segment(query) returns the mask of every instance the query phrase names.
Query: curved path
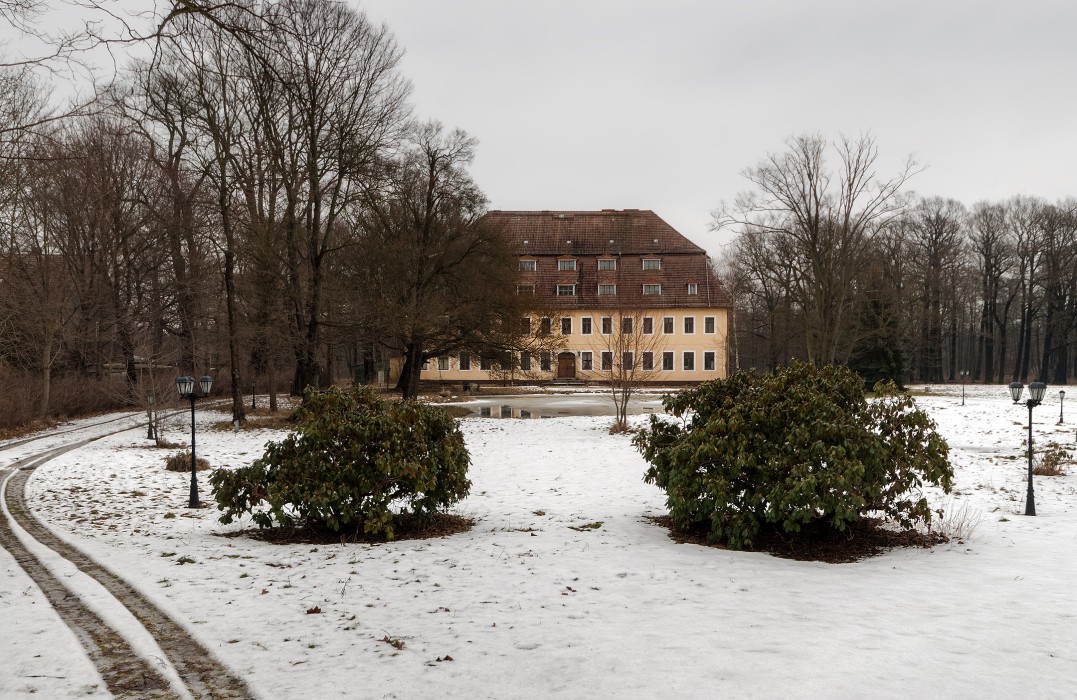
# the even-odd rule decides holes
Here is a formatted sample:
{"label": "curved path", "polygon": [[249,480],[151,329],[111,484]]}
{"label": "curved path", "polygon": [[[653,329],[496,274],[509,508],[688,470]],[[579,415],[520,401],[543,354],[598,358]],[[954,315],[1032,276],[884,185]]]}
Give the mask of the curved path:
{"label": "curved path", "polygon": [[[20,538],[7,518],[0,518],[0,543],[38,585],[60,617],[73,631],[112,693],[118,698],[177,698],[184,697],[222,699],[251,698],[252,694],[243,681],[217,660],[184,629],[127,582],[95,562],[75,547],[59,539],[31,514],[25,501],[25,485],[32,471],[49,460],[96,440],[131,428],[113,429],[66,445],[45,450],[16,460],[0,471],[3,504],[9,518],[28,535],[97,581],[138,620],[155,640],[178,675],[183,687],[178,688],[133,649],[129,641],[79,599],[77,591],[70,590]],[[107,420],[95,425],[104,426],[113,421]]]}

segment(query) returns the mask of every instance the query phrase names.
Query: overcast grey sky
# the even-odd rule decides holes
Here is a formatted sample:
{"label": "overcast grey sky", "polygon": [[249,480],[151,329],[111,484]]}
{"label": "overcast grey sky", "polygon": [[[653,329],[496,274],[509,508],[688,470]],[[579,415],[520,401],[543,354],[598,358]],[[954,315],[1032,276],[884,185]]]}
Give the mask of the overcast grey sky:
{"label": "overcast grey sky", "polygon": [[1054,199],[1077,194],[1077,3],[1069,1],[781,0],[727,1],[545,0],[538,2],[499,0],[360,0],[370,19],[386,22],[407,52],[401,69],[413,83],[416,115],[465,129],[481,141],[473,173],[495,209],[649,208],[714,254],[720,238],[707,231],[711,210],[747,187],[741,173],[794,134],[818,132],[828,138],[870,130],[880,147],[879,174],[892,175],[910,154],[928,168],[910,182],[915,191],[972,202],[1028,194]]}

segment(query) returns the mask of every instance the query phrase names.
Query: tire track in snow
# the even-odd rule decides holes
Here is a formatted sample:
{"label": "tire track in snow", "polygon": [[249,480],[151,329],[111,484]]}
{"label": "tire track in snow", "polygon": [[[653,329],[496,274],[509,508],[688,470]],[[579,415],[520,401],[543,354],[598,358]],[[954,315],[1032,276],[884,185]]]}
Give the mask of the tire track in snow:
{"label": "tire track in snow", "polygon": [[[109,691],[119,698],[176,698],[167,681],[144,659],[138,656],[128,642],[82,602],[78,596],[67,588],[18,538],[5,517],[0,521],[0,546],[4,547],[39,588],[61,619],[74,633],[101,675]],[[16,512],[22,504],[12,498],[5,482],[4,495],[11,516],[20,519]]]}
{"label": "tire track in snow", "polygon": [[[190,695],[196,698],[231,700],[253,697],[245,682],[220,663],[191,635],[127,582],[98,564],[78,549],[58,538],[31,514],[25,500],[25,487],[32,470],[53,458],[123,429],[97,436],[21,458],[9,465],[16,470],[3,482],[3,497],[11,518],[33,538],[97,581],[139,621],[156,641],[178,674]],[[50,571],[48,567],[19,540],[5,518],[0,518],[0,545],[7,549],[44,593],[61,618],[75,633],[112,692],[119,698],[144,698],[150,700],[178,697],[165,678],[140,657],[123,637],[91,610]]]}

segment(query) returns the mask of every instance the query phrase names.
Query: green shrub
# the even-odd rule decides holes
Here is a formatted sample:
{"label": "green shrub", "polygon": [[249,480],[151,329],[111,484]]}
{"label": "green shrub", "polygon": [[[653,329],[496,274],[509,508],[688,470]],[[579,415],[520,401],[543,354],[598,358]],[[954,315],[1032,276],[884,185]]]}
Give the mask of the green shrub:
{"label": "green shrub", "polygon": [[317,392],[309,390],[297,415],[297,431],[280,442],[268,442],[264,456],[249,466],[232,471],[217,470],[210,476],[222,523],[230,523],[236,515],[249,514],[260,527],[301,523],[331,530],[380,535],[392,539],[394,512],[426,517],[466,496],[471,485],[465,475],[470,461],[462,436],[453,418],[442,410],[413,401],[382,401],[367,387],[355,387]]}
{"label": "green shrub", "polygon": [[[191,463],[191,452],[189,450],[175,453],[167,458],[165,467],[167,471],[181,472],[190,471]],[[200,457],[196,457],[196,471],[202,471],[207,470],[210,466],[207,459]]]}
{"label": "green shrub", "polygon": [[864,396],[862,379],[846,367],[815,368],[799,361],[770,375],[741,372],[665,399],[665,411],[682,419],[680,424],[652,415],[649,428],[639,432],[634,442],[651,465],[644,479],[664,489],[673,525],[681,530],[703,525],[711,542],[723,542],[735,549],[748,547],[766,524],[794,533],[809,525],[840,531],[866,513],[877,512],[907,529],[931,519],[931,509],[918,490],[926,482],[950,490],[953,471],[949,464],[947,443],[934,431],[934,423],[906,396],[898,395],[892,384],[875,386],[880,398],[869,403]]}

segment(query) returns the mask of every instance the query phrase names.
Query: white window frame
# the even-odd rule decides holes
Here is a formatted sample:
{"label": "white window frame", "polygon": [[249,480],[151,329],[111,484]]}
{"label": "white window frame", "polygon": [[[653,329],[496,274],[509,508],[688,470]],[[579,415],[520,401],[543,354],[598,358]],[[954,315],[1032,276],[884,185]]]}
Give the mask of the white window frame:
{"label": "white window frame", "polygon": [[643,351],[641,359],[641,367],[642,371],[654,371],[654,351]]}
{"label": "white window frame", "polygon": [[661,270],[661,258],[642,258],[642,270]]}
{"label": "white window frame", "polygon": [[556,287],[556,296],[561,297],[572,297],[576,296],[576,284],[558,284]]}
{"label": "white window frame", "polygon": [[610,351],[601,351],[601,367],[602,371],[608,371],[612,370],[613,366],[613,353]]}
{"label": "white window frame", "polygon": [[648,316],[643,318],[643,321],[641,329],[642,334],[647,335],[654,335],[654,321],[653,317]]}
{"label": "white window frame", "polygon": [[698,283],[687,283],[687,291],[688,295],[698,295]]}
{"label": "white window frame", "polygon": [[562,335],[572,335],[572,317],[561,317],[560,322],[560,331]]}
{"label": "white window frame", "polygon": [[601,317],[600,324],[600,335],[611,335],[613,332],[612,317]]}
{"label": "white window frame", "polygon": [[616,287],[618,286],[615,284],[599,284],[597,287],[597,294],[600,296],[616,296],[617,292]]}
{"label": "white window frame", "polygon": [[577,259],[558,259],[558,271],[577,271]]}
{"label": "white window frame", "polygon": [[597,263],[598,267],[596,268],[600,271],[616,271],[617,267],[617,259],[599,259]]}
{"label": "white window frame", "polygon": [[660,296],[662,293],[661,284],[642,284],[642,294],[646,296]]}
{"label": "white window frame", "polygon": [[590,351],[583,351],[580,353],[581,361],[581,371],[593,371],[593,353]]}
{"label": "white window frame", "polygon": [[675,355],[674,351],[662,351],[662,371],[675,371]]}
{"label": "white window frame", "polygon": [[440,356],[437,358],[438,368],[439,371],[449,371],[451,368],[451,364],[449,356]]}
{"label": "white window frame", "polygon": [[662,326],[664,335],[675,335],[675,317],[671,316],[664,316]]}
{"label": "white window frame", "polygon": [[683,333],[686,335],[695,335],[695,316],[684,316],[682,323]]}
{"label": "white window frame", "polygon": [[593,331],[593,321],[591,317],[583,317],[580,319],[581,331],[581,335],[591,335]]}
{"label": "white window frame", "polygon": [[704,334],[714,334],[716,331],[716,316],[704,316]]}
{"label": "white window frame", "polygon": [[542,351],[539,356],[540,371],[547,372],[552,371],[552,366],[551,353],[548,351]]}
{"label": "white window frame", "polygon": [[[695,351],[682,351],[682,367],[683,371],[695,371]],[[689,367],[689,362],[690,360],[691,367]]]}
{"label": "white window frame", "polygon": [[529,285],[517,285],[517,295],[529,295],[534,296],[536,293],[536,287],[533,283]]}
{"label": "white window frame", "polygon": [[[713,351],[705,351],[704,354],[703,371],[716,371],[716,353]],[[710,366],[708,369],[708,363]]]}
{"label": "white window frame", "polygon": [[520,356],[520,367],[521,371],[531,371],[532,361],[532,354],[528,351],[521,351]]}
{"label": "white window frame", "polygon": [[532,272],[537,270],[537,260],[519,260],[519,271]]}

